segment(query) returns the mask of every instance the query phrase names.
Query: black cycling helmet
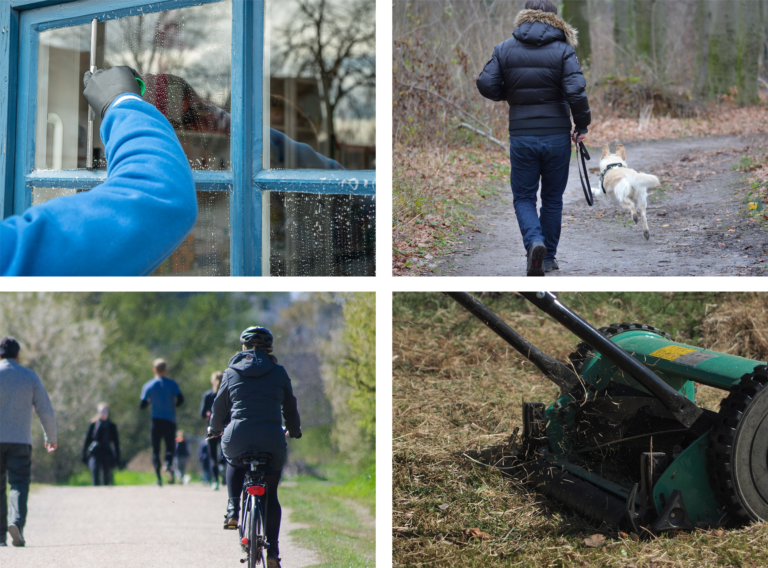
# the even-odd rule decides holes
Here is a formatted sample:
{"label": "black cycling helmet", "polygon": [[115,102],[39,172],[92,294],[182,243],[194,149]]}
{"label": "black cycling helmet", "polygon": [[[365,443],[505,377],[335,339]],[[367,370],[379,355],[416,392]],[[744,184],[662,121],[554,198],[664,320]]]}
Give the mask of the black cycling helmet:
{"label": "black cycling helmet", "polygon": [[240,337],[241,344],[251,347],[262,348],[272,348],[273,344],[273,337],[270,331],[264,327],[252,326],[243,331]]}

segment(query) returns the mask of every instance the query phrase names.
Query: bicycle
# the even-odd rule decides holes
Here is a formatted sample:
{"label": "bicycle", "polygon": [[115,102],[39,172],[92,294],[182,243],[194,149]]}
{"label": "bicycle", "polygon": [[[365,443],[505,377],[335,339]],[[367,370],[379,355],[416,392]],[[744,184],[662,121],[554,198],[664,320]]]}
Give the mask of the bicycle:
{"label": "bicycle", "polygon": [[267,568],[267,553],[269,545],[266,535],[267,494],[267,486],[263,479],[265,472],[262,468],[271,461],[271,454],[260,453],[255,456],[246,456],[241,458],[243,462],[250,465],[243,488],[241,500],[242,505],[240,523],[238,528],[242,550],[247,553],[247,558],[241,559],[241,563],[248,563],[248,568]]}

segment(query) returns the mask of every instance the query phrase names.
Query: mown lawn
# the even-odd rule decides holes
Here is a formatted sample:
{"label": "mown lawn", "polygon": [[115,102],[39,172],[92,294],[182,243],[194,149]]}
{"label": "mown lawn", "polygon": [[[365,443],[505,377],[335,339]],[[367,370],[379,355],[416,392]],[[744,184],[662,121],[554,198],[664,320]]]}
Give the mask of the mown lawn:
{"label": "mown lawn", "polygon": [[[663,536],[651,541],[638,541],[607,526],[594,526],[555,503],[502,476],[499,472],[469,458],[469,453],[506,442],[513,428],[522,426],[521,401],[550,402],[558,390],[540,372],[482,324],[442,294],[395,293],[393,308],[393,550],[395,566],[522,566],[659,568],[701,566],[768,566],[768,524],[757,524],[738,529],[707,530]],[[564,302],[597,327],[623,321],[637,321],[661,327],[677,340],[726,350],[729,345],[739,352],[758,348],[747,332],[738,332],[740,310],[765,316],[766,299],[747,294],[737,297],[720,294],[569,294],[559,295]],[[484,294],[481,299],[542,351],[563,361],[579,340],[522,300],[510,295]],[[699,389],[702,405],[716,409],[724,391]],[[607,538],[601,548],[587,548],[584,539],[598,532]]]}

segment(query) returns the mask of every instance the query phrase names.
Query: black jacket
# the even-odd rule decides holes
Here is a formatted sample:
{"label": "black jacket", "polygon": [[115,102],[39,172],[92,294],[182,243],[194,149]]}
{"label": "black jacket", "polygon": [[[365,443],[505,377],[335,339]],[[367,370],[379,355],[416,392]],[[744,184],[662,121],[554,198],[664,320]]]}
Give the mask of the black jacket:
{"label": "black jacket", "polygon": [[231,412],[231,420],[222,437],[222,450],[230,464],[239,465],[237,458],[245,454],[264,452],[273,454],[272,467],[277,470],[282,469],[286,455],[286,444],[282,426],[284,417],[287,430],[297,432],[300,428],[300,419],[290,380],[284,368],[272,361],[270,356],[259,350],[239,352],[230,360],[213,404],[210,426],[213,431],[220,431],[224,428],[227,417]]}
{"label": "black jacket", "polygon": [[477,79],[477,88],[483,96],[494,101],[507,101],[509,105],[509,133],[516,135],[543,135],[571,132],[571,112],[577,132],[586,133],[591,117],[585,89],[585,81],[574,48],[578,44],[577,31],[555,14],[534,10],[521,10],[516,19],[513,37],[496,46],[492,57]]}
{"label": "black jacket", "polygon": [[202,396],[200,410],[200,416],[204,419],[209,420],[205,413],[212,412],[212,408],[216,395],[216,391],[215,393],[212,389],[205,392]]}
{"label": "black jacket", "polygon": [[119,464],[120,458],[120,451],[117,427],[111,420],[107,419],[106,421],[96,420],[90,424],[85,439],[82,452],[82,461],[85,462],[92,456],[113,466]]}

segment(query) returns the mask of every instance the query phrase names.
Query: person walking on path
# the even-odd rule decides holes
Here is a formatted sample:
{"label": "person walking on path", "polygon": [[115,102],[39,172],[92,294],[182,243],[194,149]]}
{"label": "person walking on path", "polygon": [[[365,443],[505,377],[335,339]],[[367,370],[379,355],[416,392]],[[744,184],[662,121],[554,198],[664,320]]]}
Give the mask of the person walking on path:
{"label": "person walking on path", "polygon": [[113,485],[112,469],[120,463],[120,450],[117,426],[109,418],[109,409],[107,404],[103,402],[98,404],[98,412],[89,426],[85,439],[82,452],[82,461],[90,468],[93,486],[106,485]]}
{"label": "person walking on path", "polygon": [[[302,434],[296,399],[292,391],[291,381],[283,367],[277,364],[277,358],[271,354],[273,350],[273,336],[266,328],[250,327],[241,334],[242,351],[231,358],[214,401],[209,428],[209,437],[222,436],[222,451],[228,462],[226,477],[229,500],[224,525],[225,529],[237,529],[241,494],[248,466],[241,459],[245,455],[269,454],[272,460],[266,464],[264,480],[267,486],[267,504],[266,535],[269,543],[268,556],[268,568],[280,568],[278,539],[281,519],[281,508],[278,500],[277,489],[287,453],[285,437],[300,438]],[[285,418],[286,431],[281,427]],[[231,421],[224,427],[231,413]]]}
{"label": "person walking on path", "polygon": [[[202,396],[200,410],[200,416],[205,420],[207,425],[210,425],[210,420],[213,403],[221,383],[221,381],[224,373],[217,371],[212,374],[211,380],[212,389],[205,392]],[[220,438],[209,438],[207,441],[210,467],[209,472],[213,490],[219,490],[219,484],[218,449],[220,445]]]}
{"label": "person walking on path", "polygon": [[176,445],[175,450],[175,468],[176,474],[183,484],[186,484],[185,476],[186,466],[190,456],[188,445],[183,430],[178,430],[175,441]]}
{"label": "person walking on path", "polygon": [[162,486],[160,451],[162,440],[165,444],[165,469],[169,477],[169,483],[173,484],[175,480],[172,467],[175,447],[176,423],[176,416],[175,409],[183,404],[184,398],[177,383],[165,376],[167,369],[167,363],[162,359],[155,359],[153,366],[155,377],[143,385],[140,402],[140,408],[144,409],[151,404],[151,427],[152,461],[156,473],[158,486]]}
{"label": "person walking on path", "polygon": [[[577,31],[557,15],[557,7],[549,0],[527,0],[523,9],[517,16],[512,37],[496,46],[491,58],[477,79],[477,87],[482,96],[494,101],[506,101],[509,105],[509,121],[511,176],[514,208],[527,253],[527,276],[542,276],[547,272],[559,269],[556,256],[560,235],[564,193],[567,183],[571,150],[570,142],[578,143],[585,139],[591,119],[584,78],[574,48],[578,45]],[[541,182],[541,212],[537,214],[537,194]],[[571,136],[571,115],[576,129]]]}
{"label": "person walking on path", "polygon": [[[54,412],[48,395],[40,379],[35,372],[19,364],[20,345],[13,337],[5,337],[0,342],[0,546],[6,546],[6,533],[10,533],[13,546],[21,547],[25,545],[23,533],[27,515],[27,505],[31,475],[32,429],[32,408],[37,413],[43,428],[46,449],[52,453],[57,447],[57,430]],[[6,477],[11,489],[6,498]],[[10,513],[8,509],[8,497],[10,502]]]}

